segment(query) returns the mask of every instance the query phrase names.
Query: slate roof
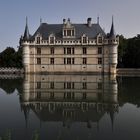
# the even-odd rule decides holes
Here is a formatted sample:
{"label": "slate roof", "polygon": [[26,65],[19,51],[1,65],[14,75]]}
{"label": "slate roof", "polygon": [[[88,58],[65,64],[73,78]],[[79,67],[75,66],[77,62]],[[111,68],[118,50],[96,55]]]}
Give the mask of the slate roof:
{"label": "slate roof", "polygon": [[[35,40],[34,39],[37,34],[40,34],[42,36],[43,40],[47,40],[49,36],[49,35],[53,33],[55,35],[56,39],[61,39],[62,37],[63,24],[52,24],[42,23],[34,34],[31,38],[31,40]],[[82,35],[85,34],[90,38],[93,38],[98,37],[96,36],[100,33],[105,37],[106,35],[104,31],[102,29],[99,24],[92,24],[91,28],[90,26],[89,28],[87,24],[72,24],[72,26],[74,26],[77,40],[79,37],[80,39]]]}

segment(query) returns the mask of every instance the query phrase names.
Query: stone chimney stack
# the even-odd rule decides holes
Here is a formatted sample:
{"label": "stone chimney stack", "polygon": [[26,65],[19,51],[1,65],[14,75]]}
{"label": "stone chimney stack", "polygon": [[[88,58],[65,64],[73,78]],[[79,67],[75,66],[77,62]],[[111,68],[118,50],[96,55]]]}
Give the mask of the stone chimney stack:
{"label": "stone chimney stack", "polygon": [[92,18],[88,18],[87,21],[87,26],[90,27],[92,26],[91,20],[92,22]]}

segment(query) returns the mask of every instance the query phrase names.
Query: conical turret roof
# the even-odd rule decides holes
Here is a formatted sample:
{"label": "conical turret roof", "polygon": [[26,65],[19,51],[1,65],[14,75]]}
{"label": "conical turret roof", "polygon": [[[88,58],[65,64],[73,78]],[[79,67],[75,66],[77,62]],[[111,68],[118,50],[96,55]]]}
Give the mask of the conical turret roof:
{"label": "conical turret roof", "polygon": [[112,17],[112,21],[111,30],[110,31],[109,38],[113,39],[116,38],[116,35],[114,27],[113,15]]}
{"label": "conical turret roof", "polygon": [[26,18],[26,24],[24,34],[23,39],[25,40],[29,40],[30,36],[28,26],[27,16]]}

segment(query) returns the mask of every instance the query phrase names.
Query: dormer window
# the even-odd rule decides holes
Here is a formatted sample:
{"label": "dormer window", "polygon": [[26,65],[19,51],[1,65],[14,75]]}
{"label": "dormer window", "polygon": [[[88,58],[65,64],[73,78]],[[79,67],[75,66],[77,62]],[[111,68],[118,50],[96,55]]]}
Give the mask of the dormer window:
{"label": "dormer window", "polygon": [[55,37],[52,33],[49,37],[49,42],[50,44],[54,44],[55,42]]}
{"label": "dormer window", "polygon": [[64,29],[63,32],[63,36],[66,37],[74,37],[75,36],[75,32],[74,29]]}
{"label": "dormer window", "polygon": [[82,39],[82,43],[85,44],[88,42],[88,37],[84,34],[81,39]]}
{"label": "dormer window", "polygon": [[102,43],[102,37],[98,37],[98,43]]}
{"label": "dormer window", "polygon": [[54,37],[50,37],[50,44],[54,44]]}
{"label": "dormer window", "polygon": [[83,37],[83,43],[87,43],[87,38],[85,37]]}
{"label": "dormer window", "polygon": [[103,42],[103,37],[100,33],[97,37],[97,43],[102,44]]}
{"label": "dormer window", "polygon": [[37,37],[37,44],[40,44],[40,37]]}

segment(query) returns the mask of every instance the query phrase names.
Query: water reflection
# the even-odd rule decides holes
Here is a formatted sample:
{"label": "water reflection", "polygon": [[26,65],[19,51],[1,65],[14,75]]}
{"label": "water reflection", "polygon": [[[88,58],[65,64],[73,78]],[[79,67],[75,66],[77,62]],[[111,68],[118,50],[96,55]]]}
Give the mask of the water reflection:
{"label": "water reflection", "polygon": [[28,126],[29,113],[31,109],[41,121],[45,122],[49,121],[58,122],[62,122],[63,127],[70,128],[74,122],[86,122],[86,127],[91,128],[93,123],[96,124],[98,130],[98,124],[101,119],[105,113],[110,113],[110,120],[112,124],[113,129],[113,124],[115,112],[118,112],[118,95],[116,78],[111,76],[82,75],[30,75],[26,75],[23,85],[23,93],[21,96],[21,107],[24,112],[26,123]]}
{"label": "water reflection", "polygon": [[[106,126],[105,130],[109,129],[110,133],[114,131],[115,116],[119,112],[118,89],[118,85],[115,76],[104,75],[25,75],[24,79],[20,78],[15,80],[11,79],[1,79],[0,84],[0,88],[4,90],[7,93],[16,93],[13,91],[17,90],[18,96],[14,97],[14,106],[10,105],[10,109],[9,113],[11,113],[9,119],[4,118],[0,119],[1,123],[0,130],[0,137],[2,134],[3,130],[9,129],[11,130],[13,139],[17,138],[23,140],[27,139],[32,139],[35,132],[39,135],[40,139],[49,139],[53,140],[60,139],[74,139],[72,140],[78,139],[83,140],[96,138],[100,132]],[[99,140],[106,136],[101,133]],[[15,107],[21,109],[21,114],[18,109],[14,111]],[[5,116],[3,112],[0,110],[1,114]],[[24,114],[24,118],[20,116]],[[6,111],[6,117],[8,114]],[[118,82],[119,84],[122,82]],[[7,102],[5,99],[5,103]],[[88,131],[91,130],[92,132]]]}

